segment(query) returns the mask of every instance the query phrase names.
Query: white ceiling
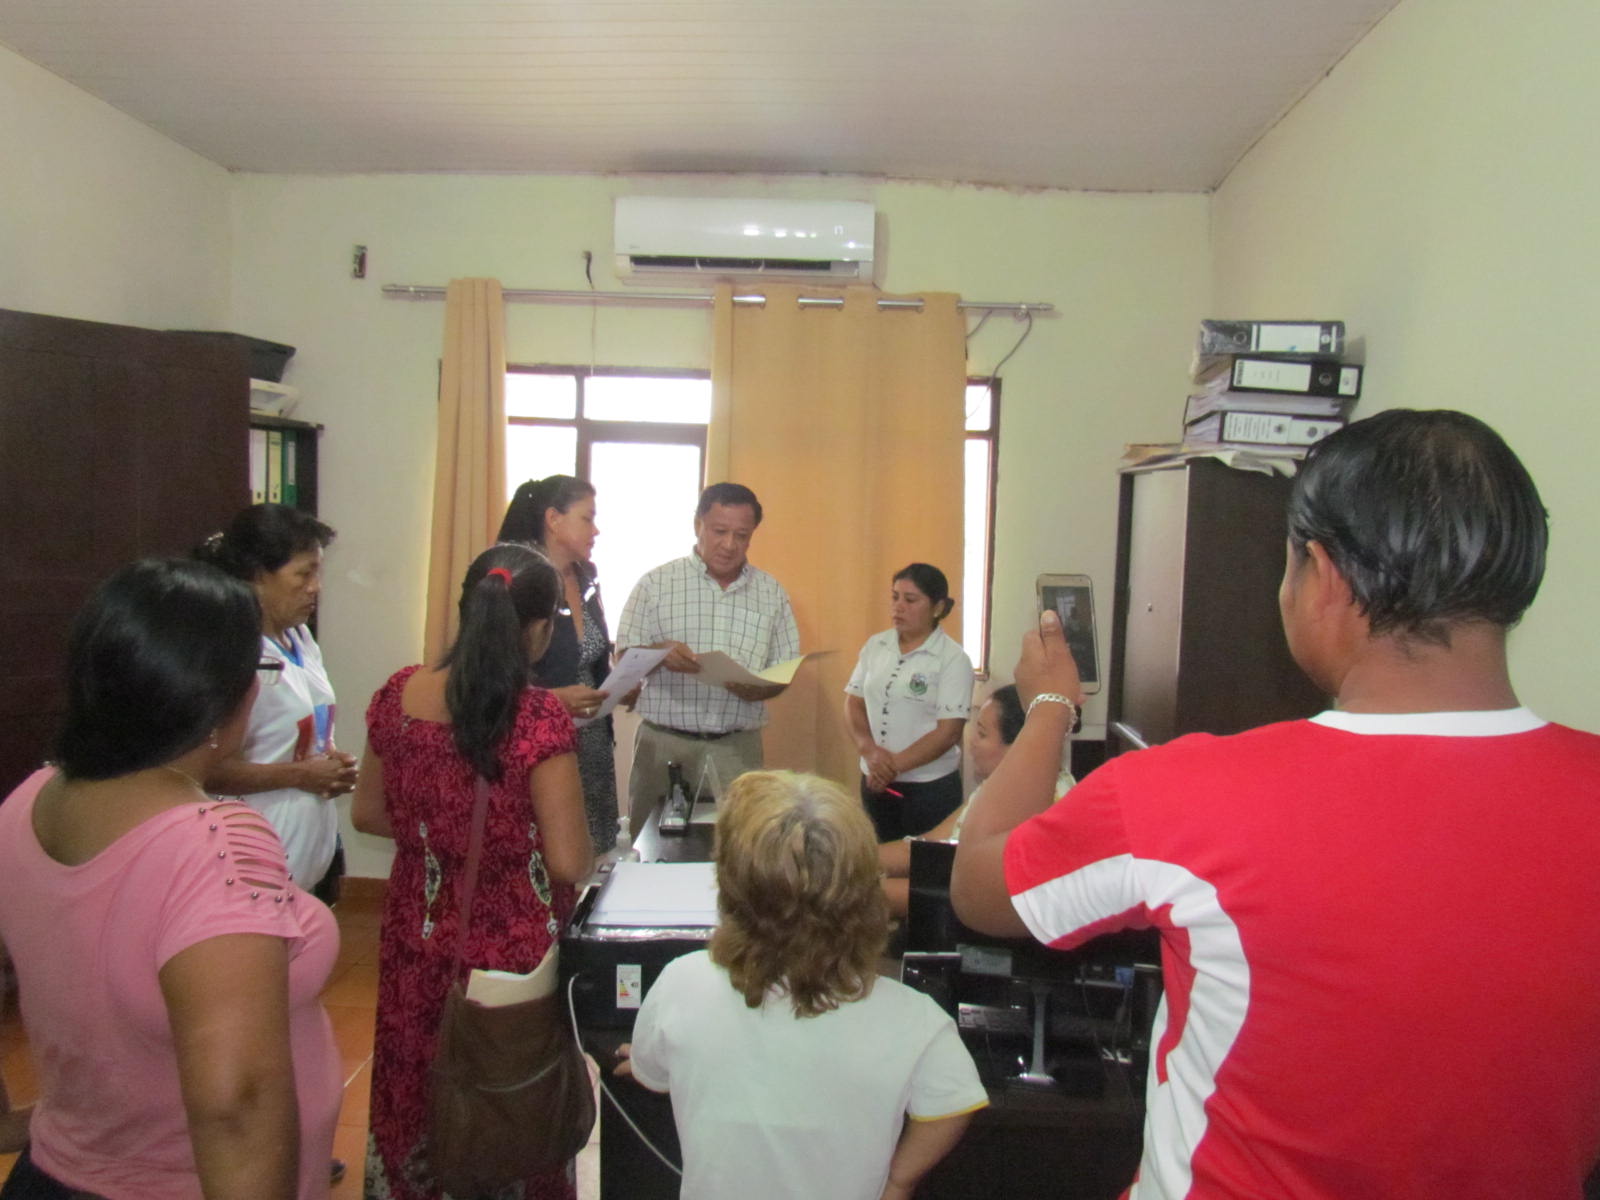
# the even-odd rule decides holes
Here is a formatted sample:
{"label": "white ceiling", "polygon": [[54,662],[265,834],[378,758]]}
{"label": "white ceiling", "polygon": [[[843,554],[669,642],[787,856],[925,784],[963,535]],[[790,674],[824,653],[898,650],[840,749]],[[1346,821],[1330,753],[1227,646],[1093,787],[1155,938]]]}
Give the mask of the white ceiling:
{"label": "white ceiling", "polygon": [[0,0],[0,43],[225,167],[259,172],[687,172],[842,173],[1075,189],[1205,191],[1216,186],[1242,154],[1394,5],[1394,0],[687,0]]}

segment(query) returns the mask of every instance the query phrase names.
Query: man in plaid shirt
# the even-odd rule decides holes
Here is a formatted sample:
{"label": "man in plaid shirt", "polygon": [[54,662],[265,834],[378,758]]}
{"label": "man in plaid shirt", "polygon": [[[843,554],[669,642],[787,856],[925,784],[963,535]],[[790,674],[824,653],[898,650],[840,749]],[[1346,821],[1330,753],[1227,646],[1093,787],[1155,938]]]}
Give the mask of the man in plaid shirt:
{"label": "man in plaid shirt", "polygon": [[667,763],[678,762],[692,789],[709,767],[713,791],[721,791],[737,774],[763,766],[761,728],[768,721],[763,702],[782,691],[782,685],[710,685],[697,680],[698,654],[719,650],[756,673],[800,654],[798,629],[787,593],[772,576],[750,565],[746,555],[762,516],[760,501],[747,486],[724,482],[708,486],[700,496],[694,523],[696,543],[690,554],[654,569],[641,578],[625,603],[617,635],[617,645],[668,649],[663,668],[648,680],[637,706],[642,719],[637,733],[629,785],[630,825],[635,837],[665,787]]}

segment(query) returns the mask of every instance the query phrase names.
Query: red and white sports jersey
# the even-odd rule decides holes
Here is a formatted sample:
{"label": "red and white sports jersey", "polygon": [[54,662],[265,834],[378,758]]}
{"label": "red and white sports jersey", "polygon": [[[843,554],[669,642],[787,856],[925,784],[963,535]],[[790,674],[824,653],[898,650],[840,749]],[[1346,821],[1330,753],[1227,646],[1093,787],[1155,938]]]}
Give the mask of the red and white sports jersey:
{"label": "red and white sports jersey", "polygon": [[1514,711],[1393,716],[1333,713],[1223,738],[1197,735],[1111,761],[1009,837],[1004,858],[1015,909],[1042,942],[1068,948],[1109,929],[1151,925],[1162,933],[1166,996],[1156,1019],[1143,1164],[1129,1196],[1448,1200],[1577,1197],[1600,1148],[1600,738]]}

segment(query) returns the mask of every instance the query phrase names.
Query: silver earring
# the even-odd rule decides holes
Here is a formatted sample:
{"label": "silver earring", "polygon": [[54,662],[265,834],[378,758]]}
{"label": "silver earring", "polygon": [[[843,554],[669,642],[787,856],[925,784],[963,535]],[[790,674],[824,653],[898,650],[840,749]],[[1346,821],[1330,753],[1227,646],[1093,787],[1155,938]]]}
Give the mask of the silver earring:
{"label": "silver earring", "polygon": [[219,749],[218,731],[214,728],[211,733],[208,745],[211,750],[215,750]]}

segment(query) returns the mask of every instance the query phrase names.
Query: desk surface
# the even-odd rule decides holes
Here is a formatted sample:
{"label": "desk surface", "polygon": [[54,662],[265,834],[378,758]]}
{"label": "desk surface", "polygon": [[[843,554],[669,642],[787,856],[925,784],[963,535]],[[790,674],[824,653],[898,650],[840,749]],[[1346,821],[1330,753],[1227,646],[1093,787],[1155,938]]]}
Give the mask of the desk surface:
{"label": "desk surface", "polygon": [[[643,939],[689,939],[702,945],[707,935],[707,927],[659,927],[604,926],[593,920],[593,914],[599,896],[611,879],[610,868],[602,868],[605,873],[582,893],[564,935],[568,939],[582,941],[637,941]],[[651,812],[633,847],[641,863],[686,863],[709,862],[712,856],[714,826],[709,823],[694,823],[683,834],[662,834],[658,828],[661,807],[658,803]]]}
{"label": "desk surface", "polygon": [[[1019,1086],[991,1087],[991,1107],[978,1113],[964,1141],[924,1181],[917,1194],[927,1200],[960,1200],[997,1195],[1058,1200],[1113,1200],[1129,1183],[1138,1165],[1143,1105],[1133,1093],[1110,1086],[1102,1097],[1084,1097]],[[586,1047],[607,1070],[614,1061],[616,1045],[629,1039],[633,1010],[617,1005],[612,980],[624,964],[635,964],[646,989],[670,958],[703,946],[707,930],[598,928],[587,920],[595,898],[593,890],[584,897],[563,941],[562,968],[578,977],[577,1015]],[[601,1105],[601,1200],[676,1200],[679,1182],[643,1147],[607,1101]],[[635,843],[641,862],[709,861],[712,849],[712,824],[692,824],[684,835],[660,834],[657,805]],[[623,1081],[613,1081],[616,1098],[672,1159],[680,1154],[668,1099]]]}

